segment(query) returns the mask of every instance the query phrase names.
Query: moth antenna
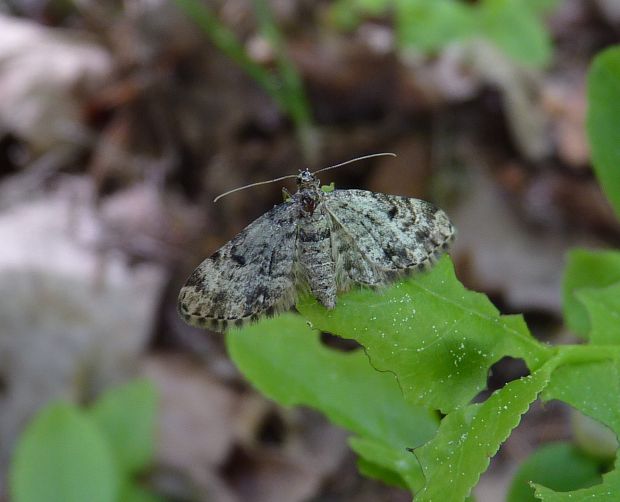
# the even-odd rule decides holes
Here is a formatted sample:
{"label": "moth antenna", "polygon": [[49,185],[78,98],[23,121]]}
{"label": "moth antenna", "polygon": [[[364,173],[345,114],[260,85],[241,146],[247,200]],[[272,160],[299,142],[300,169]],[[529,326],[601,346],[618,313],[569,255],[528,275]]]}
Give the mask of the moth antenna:
{"label": "moth antenna", "polygon": [[[265,181],[258,182],[233,189],[219,195],[213,200],[214,203],[226,196],[235,192],[247,189],[248,188],[271,183],[291,178],[297,178],[298,175],[287,175],[281,177]],[[396,157],[396,154],[389,152],[382,153],[379,153],[367,155],[359,157],[334,165],[323,168],[313,172],[313,175],[321,172],[343,166],[358,161],[381,156],[389,156]]]}
{"label": "moth antenna", "polygon": [[381,153],[371,154],[351,159],[341,163],[323,168],[313,172],[313,175],[321,172],[337,168],[348,164],[367,159],[377,157],[384,156],[388,156],[397,157],[396,153],[388,152]]}
{"label": "moth antenna", "polygon": [[232,193],[243,190],[249,188],[265,184],[267,184],[291,178],[295,178],[299,175],[288,175],[281,177],[265,181],[258,182],[247,185],[233,189],[219,195],[213,200],[214,203],[226,196]]}

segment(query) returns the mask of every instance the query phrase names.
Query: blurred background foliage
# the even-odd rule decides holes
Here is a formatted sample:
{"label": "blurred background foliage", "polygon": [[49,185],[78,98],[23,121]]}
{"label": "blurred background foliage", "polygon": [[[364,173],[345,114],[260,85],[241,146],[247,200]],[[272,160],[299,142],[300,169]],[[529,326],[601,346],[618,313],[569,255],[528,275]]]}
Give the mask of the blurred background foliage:
{"label": "blurred background foliage", "polygon": [[[343,431],[308,409],[283,409],[255,393],[228,358],[223,337],[186,327],[176,316],[176,293],[193,267],[281,198],[278,184],[232,195],[213,206],[212,197],[231,188],[380,151],[395,151],[398,159],[378,159],[332,172],[322,182],[434,200],[451,215],[460,233],[452,255],[460,278],[468,287],[487,293],[503,313],[523,312],[536,337],[556,343],[576,340],[562,322],[561,280],[566,249],[577,247],[619,247],[620,226],[594,178],[585,132],[586,72],[595,54],[619,41],[620,9],[614,0],[348,0],[332,1],[286,0],[143,0],[109,1],[0,0],[0,454],[0,495],[11,500],[98,500],[215,500],[220,501],[409,500],[408,492],[360,477]],[[498,454],[475,492],[479,501],[502,500],[519,464],[542,443],[553,443],[529,464],[562,455],[591,466],[566,446],[573,436],[570,407],[554,402],[533,408]],[[522,361],[507,359],[495,365],[488,381],[489,392],[524,374]],[[347,344],[323,337],[333,350],[352,350]]]}

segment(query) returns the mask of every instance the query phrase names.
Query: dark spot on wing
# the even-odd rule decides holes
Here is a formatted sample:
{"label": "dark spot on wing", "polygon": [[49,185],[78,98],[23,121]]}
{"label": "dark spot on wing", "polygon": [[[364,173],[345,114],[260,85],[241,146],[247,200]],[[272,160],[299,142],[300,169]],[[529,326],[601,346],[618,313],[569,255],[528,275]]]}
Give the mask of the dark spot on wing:
{"label": "dark spot on wing", "polygon": [[256,287],[248,292],[246,296],[246,305],[251,306],[262,305],[269,302],[269,292],[268,288],[263,285],[257,285]]}
{"label": "dark spot on wing", "polygon": [[202,274],[197,268],[190,276],[186,282],[185,287],[194,287],[196,290],[204,292],[204,282]]}
{"label": "dark spot on wing", "polygon": [[418,229],[420,230],[416,230],[415,234],[417,239],[422,242],[427,240],[428,238],[429,240],[430,235],[429,231],[426,229]]}
{"label": "dark spot on wing", "polygon": [[306,232],[302,230],[299,234],[299,238],[300,242],[318,242],[326,239],[330,237],[330,229],[327,227],[318,232]]}
{"label": "dark spot on wing", "polygon": [[239,254],[237,254],[231,251],[231,259],[237,263],[238,265],[243,266],[246,264],[246,260],[244,256]]}
{"label": "dark spot on wing", "polygon": [[213,297],[212,302],[216,305],[220,305],[226,303],[227,299],[227,295],[224,291],[220,291],[216,293],[215,293]]}
{"label": "dark spot on wing", "polygon": [[388,216],[391,221],[396,215],[398,211],[397,207],[396,206],[392,206],[390,210],[388,212]]}

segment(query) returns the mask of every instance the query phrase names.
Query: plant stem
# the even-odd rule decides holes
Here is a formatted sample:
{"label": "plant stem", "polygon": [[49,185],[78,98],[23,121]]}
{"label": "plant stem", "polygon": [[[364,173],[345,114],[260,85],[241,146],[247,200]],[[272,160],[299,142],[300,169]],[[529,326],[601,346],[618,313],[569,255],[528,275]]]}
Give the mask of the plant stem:
{"label": "plant stem", "polygon": [[557,356],[561,362],[560,364],[584,362],[583,363],[604,361],[609,360],[620,359],[620,346],[592,345],[573,345],[557,346]]}
{"label": "plant stem", "polygon": [[300,77],[285,49],[285,44],[265,0],[255,0],[255,9],[261,33],[271,45],[276,55],[278,73],[275,75],[251,59],[233,32],[223,25],[209,8],[198,0],[176,0],[176,2],[185,12],[207,35],[215,46],[235,62],[268,93],[282,111],[289,115],[294,124],[297,138],[305,161],[314,167],[317,149],[317,132],[313,125],[309,106]]}

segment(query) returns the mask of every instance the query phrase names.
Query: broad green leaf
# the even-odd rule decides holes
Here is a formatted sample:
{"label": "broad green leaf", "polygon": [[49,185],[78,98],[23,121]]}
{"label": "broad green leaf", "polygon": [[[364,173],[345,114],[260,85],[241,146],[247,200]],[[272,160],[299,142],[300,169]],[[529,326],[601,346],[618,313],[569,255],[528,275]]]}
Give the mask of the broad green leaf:
{"label": "broad green leaf", "polygon": [[330,21],[339,28],[343,30],[353,30],[361,22],[363,13],[356,9],[355,2],[354,0],[337,0],[331,6],[328,12]]}
{"label": "broad green leaf", "polygon": [[[358,437],[351,437],[348,444],[359,456],[357,464],[361,474],[371,478],[380,480],[390,485],[417,490],[423,485],[422,471],[416,458],[407,450],[399,452],[393,448],[386,446],[375,440]],[[407,480],[403,479],[399,472],[403,472]]]}
{"label": "broad green leaf", "polygon": [[520,466],[512,482],[506,502],[538,502],[530,483],[534,482],[557,491],[563,492],[591,486],[601,482],[601,476],[599,470],[600,466],[597,461],[578,450],[573,444],[566,442],[558,442],[542,446],[527,458]]}
{"label": "broad green leaf", "polygon": [[510,57],[526,65],[537,67],[543,66],[550,61],[552,50],[550,38],[544,25],[535,11],[521,0],[482,0],[479,9],[479,16],[482,32]]}
{"label": "broad green leaf", "polygon": [[345,428],[372,442],[359,445],[359,449],[374,447],[381,451],[381,455],[364,460],[388,468],[390,460],[411,459],[409,463],[394,471],[404,478],[414,479],[416,475],[407,472],[420,468],[407,452],[405,448],[418,446],[430,439],[436,431],[438,419],[436,414],[420,407],[406,403],[394,375],[388,372],[379,372],[373,369],[363,351],[343,352],[327,348],[321,344],[317,333],[299,316],[286,314],[274,319],[268,319],[239,331],[231,331],[226,338],[229,353],[241,371],[264,394],[284,405],[305,405],[323,412],[332,422]]}
{"label": "broad green leaf", "polygon": [[558,492],[540,485],[535,485],[535,492],[539,500],[543,502],[579,502],[583,501],[606,502],[618,502],[620,491],[620,471],[616,470],[604,475],[602,483],[591,487],[569,492]]}
{"label": "broad green leaf", "polygon": [[[422,470],[416,457],[406,448],[392,447],[378,440],[361,437],[351,437],[348,444],[361,458],[365,462],[363,474],[367,473],[373,477],[381,479],[388,484],[399,485],[397,481],[409,487],[414,493],[424,485],[424,479]],[[378,478],[386,472],[392,475]],[[370,471],[371,463],[374,470]]]}
{"label": "broad green leaf", "polygon": [[614,432],[607,426],[572,407],[571,412],[571,425],[573,440],[576,446],[586,454],[593,458],[597,459],[601,465],[605,465],[614,460],[618,449],[618,441]]}
{"label": "broad green leaf", "polygon": [[616,345],[620,344],[620,282],[606,288],[590,289],[581,289],[576,292],[577,299],[580,300],[588,312],[591,328],[589,336],[590,343],[602,345]]}
{"label": "broad green leaf", "polygon": [[477,483],[480,476],[487,468],[492,457],[520,421],[521,415],[527,411],[540,392],[547,384],[556,365],[556,360],[551,360],[529,376],[508,383],[501,389],[493,393],[484,403],[470,405],[452,412],[442,420],[438,433],[431,441],[415,451],[426,477],[426,484],[416,497],[416,502],[433,502],[441,500],[463,501]]}
{"label": "broad green leaf", "polygon": [[100,397],[90,410],[90,415],[100,428],[112,448],[118,466],[122,474],[135,473],[145,468],[151,463],[154,451],[156,410],[158,398],[154,386],[146,380],[138,380],[119,387],[113,388]]}
{"label": "broad green leaf", "polygon": [[[545,400],[558,399],[567,403],[612,429],[618,438],[620,434],[620,363],[616,360],[603,361],[598,362],[576,363],[569,364],[559,367],[553,375],[551,382],[542,394]],[[613,471],[604,475],[602,484],[583,489],[565,493],[559,493],[547,488],[536,485],[536,495],[545,502],[557,502],[581,500],[610,501],[617,501],[620,493],[620,472],[617,468]],[[591,347],[594,349],[610,351],[605,347]],[[579,353],[575,353],[575,357],[579,358]]]}
{"label": "broad green leaf", "polygon": [[359,290],[339,297],[337,307],[329,312],[309,297],[297,303],[298,310],[318,328],[342,337],[355,339],[364,347],[374,367],[381,371],[392,371],[397,377],[405,397],[409,402],[440,410],[445,413],[469,403],[486,385],[489,367],[504,356],[523,358],[531,370],[538,368],[551,354],[552,350],[533,339],[521,316],[501,316],[485,295],[466,290],[455,277],[453,267],[448,257],[444,257],[429,273],[416,275],[381,291]]}
{"label": "broad green leaf", "polygon": [[11,500],[15,502],[116,502],[119,482],[111,451],[98,428],[87,416],[74,406],[66,403],[54,403],[42,410],[27,427],[19,441],[11,468],[10,479]]}
{"label": "broad green leaf", "polygon": [[166,499],[143,488],[133,481],[127,483],[123,488],[118,502],[165,502]]}
{"label": "broad green leaf", "polygon": [[587,336],[590,329],[589,317],[585,306],[575,296],[576,291],[583,288],[598,288],[610,286],[620,281],[620,251],[591,251],[580,249],[569,251],[567,265],[563,283],[563,303],[564,317],[569,328],[577,334],[583,337]]}
{"label": "broad green leaf", "polygon": [[[620,436],[620,364],[612,360],[607,361],[576,363],[563,365],[556,370],[549,385],[542,394],[543,400],[557,399],[569,404],[591,417],[608,426],[615,432],[616,436]],[[606,350],[605,346],[599,348]]]}
{"label": "broad green leaf", "polygon": [[522,4],[527,8],[533,12],[540,14],[547,13],[553,9],[559,4],[561,3],[561,0],[521,0]]}
{"label": "broad green leaf", "polygon": [[450,0],[434,0],[430,3],[426,0],[397,0],[396,5],[396,26],[399,45],[403,47],[414,47],[423,52],[436,51],[450,42],[468,37],[474,34],[476,27],[473,8],[463,3]]}
{"label": "broad green leaf", "polygon": [[329,10],[329,14],[331,18],[337,26],[343,29],[348,30],[355,28],[361,21],[363,17],[378,16],[385,14],[393,3],[393,0],[337,0],[331,3]]}
{"label": "broad green leaf", "polygon": [[394,472],[379,466],[378,465],[366,460],[362,457],[359,457],[356,463],[359,473],[366,477],[383,482],[385,484],[405,489],[409,488],[405,482]]}
{"label": "broad green leaf", "polygon": [[596,57],[589,71],[587,81],[588,110],[587,115],[587,130],[590,146],[593,167],[605,194],[612,204],[618,216],[620,216],[620,52],[620,46],[615,46],[604,51]]}

